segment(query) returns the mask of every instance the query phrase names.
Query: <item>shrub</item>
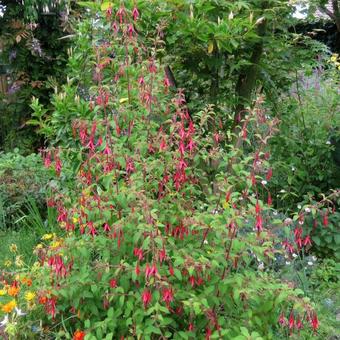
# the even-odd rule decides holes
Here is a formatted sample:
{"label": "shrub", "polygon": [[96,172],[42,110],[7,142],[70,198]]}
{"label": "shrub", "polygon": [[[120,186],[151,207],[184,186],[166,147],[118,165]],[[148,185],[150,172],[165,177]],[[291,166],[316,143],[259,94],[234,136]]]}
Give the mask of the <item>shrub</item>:
{"label": "shrub", "polygon": [[270,184],[270,190],[273,195],[273,203],[279,210],[293,212],[300,201],[307,201],[312,197],[316,200],[321,199],[320,193],[328,194],[330,190],[339,188],[340,183],[338,174],[340,169],[337,155],[340,149],[339,112],[340,108],[338,88],[340,71],[332,69],[324,70],[321,62],[319,67],[314,74],[297,81],[296,90],[292,92],[290,96],[283,96],[279,109],[281,122],[280,127],[280,133],[271,138],[271,162],[273,169],[273,179]]}
{"label": "shrub", "polygon": [[45,208],[46,188],[49,178],[48,171],[43,166],[41,156],[37,154],[32,154],[27,157],[20,155],[19,150],[15,149],[13,153],[0,153],[0,175],[1,179],[0,186],[0,227],[9,227],[13,226],[15,221],[21,214],[21,210],[25,211],[25,205],[28,197],[32,198],[40,209]]}
{"label": "shrub", "polygon": [[[63,113],[68,107],[61,102],[72,97],[59,94],[57,113],[50,119],[39,118],[45,131],[57,131],[58,141],[43,152],[45,165],[54,169],[59,181],[59,188],[48,200],[49,206],[54,206],[58,213],[57,219],[62,231],[59,235],[46,235],[36,249],[40,265],[35,275],[37,299],[45,313],[44,324],[51,324],[56,338],[83,337],[87,339],[140,338],[204,338],[271,339],[297,332],[309,336],[318,330],[318,319],[308,299],[302,297],[303,292],[277,280],[265,269],[274,259],[276,253],[286,253],[267,226],[274,224],[281,226],[282,221],[269,220],[270,199],[266,205],[259,198],[259,191],[267,191],[266,183],[271,180],[266,142],[276,131],[277,119],[267,119],[260,97],[244,119],[238,142],[251,143],[257,151],[247,154],[226,144],[227,137],[211,106],[198,113],[189,113],[182,89],[175,93],[153,52],[163,46],[159,35],[153,49],[148,50],[140,43],[135,25],[139,15],[137,8],[120,6],[114,14],[109,6],[103,19],[99,17],[90,31],[93,40],[92,55],[82,59],[82,51],[75,49],[81,63],[70,74],[70,79],[81,68],[93,73],[93,80],[85,85],[91,94],[89,100],[74,97],[91,113],[85,116],[75,110],[67,117],[73,126],[62,127]],[[72,78],[63,90],[70,94],[77,81]],[[82,41],[90,35],[81,34]],[[42,112],[38,102],[34,106]]]}

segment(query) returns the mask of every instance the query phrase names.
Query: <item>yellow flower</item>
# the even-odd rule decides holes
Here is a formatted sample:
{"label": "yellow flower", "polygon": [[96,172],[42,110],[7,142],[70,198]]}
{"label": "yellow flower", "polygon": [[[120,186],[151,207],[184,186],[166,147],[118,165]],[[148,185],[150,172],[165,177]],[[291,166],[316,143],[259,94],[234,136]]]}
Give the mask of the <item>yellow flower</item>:
{"label": "yellow flower", "polygon": [[42,236],[42,240],[49,240],[53,238],[53,234],[49,233],[51,234],[45,234]]}
{"label": "yellow flower", "polygon": [[33,292],[29,291],[25,293],[25,299],[27,302],[31,301],[35,298],[36,294]]}
{"label": "yellow flower", "polygon": [[6,260],[4,263],[4,264],[6,267],[10,267],[12,264],[13,263],[9,260]]}
{"label": "yellow flower", "polygon": [[36,245],[35,250],[38,250],[43,248],[43,245],[40,243]]}
{"label": "yellow flower", "polygon": [[1,308],[4,313],[11,313],[16,306],[16,302],[17,301],[13,300],[11,301],[6,304],[1,307],[3,308]]}
{"label": "yellow flower", "polygon": [[4,296],[6,294],[6,290],[5,289],[1,289],[0,292],[0,296]]}
{"label": "yellow flower", "polygon": [[53,249],[55,249],[61,246],[62,243],[59,241],[55,241],[51,243],[50,247]]}
{"label": "yellow flower", "polygon": [[331,58],[332,63],[333,62],[336,62],[337,60],[337,58],[334,54]]}
{"label": "yellow flower", "polygon": [[21,267],[25,264],[24,263],[22,259],[22,256],[20,255],[18,256],[16,256],[15,263],[15,264],[17,267]]}
{"label": "yellow flower", "polygon": [[79,218],[75,216],[73,218],[73,223],[75,223],[79,222]]}
{"label": "yellow flower", "polygon": [[11,244],[9,248],[11,250],[9,251],[13,253],[17,252],[17,245],[15,244]]}

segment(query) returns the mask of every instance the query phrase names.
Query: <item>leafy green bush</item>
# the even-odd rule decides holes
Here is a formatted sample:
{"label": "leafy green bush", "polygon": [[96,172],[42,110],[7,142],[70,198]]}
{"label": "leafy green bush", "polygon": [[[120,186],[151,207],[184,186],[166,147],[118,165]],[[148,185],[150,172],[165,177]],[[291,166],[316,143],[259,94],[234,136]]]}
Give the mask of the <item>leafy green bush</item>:
{"label": "leafy green bush", "polygon": [[273,178],[270,184],[270,190],[273,195],[273,202],[275,207],[282,211],[294,211],[298,203],[302,201],[307,201],[313,197],[315,201],[321,198],[320,193],[328,194],[331,189],[340,188],[340,179],[339,175],[340,165],[336,154],[340,152],[340,114],[340,106],[338,88],[339,72],[325,71],[320,76],[317,72],[314,76],[305,78],[304,82],[298,81],[296,91],[289,96],[283,96],[279,109],[281,122],[280,127],[280,133],[270,140],[271,150],[271,163],[273,167]]}
{"label": "leafy green bush", "polygon": [[25,210],[26,201],[28,197],[33,198],[39,208],[45,207],[46,192],[46,188],[49,178],[49,172],[43,165],[41,156],[37,154],[32,154],[28,156],[23,156],[20,154],[18,148],[12,153],[0,153],[0,205],[0,227],[9,227],[13,226],[15,221],[21,214],[21,210]]}

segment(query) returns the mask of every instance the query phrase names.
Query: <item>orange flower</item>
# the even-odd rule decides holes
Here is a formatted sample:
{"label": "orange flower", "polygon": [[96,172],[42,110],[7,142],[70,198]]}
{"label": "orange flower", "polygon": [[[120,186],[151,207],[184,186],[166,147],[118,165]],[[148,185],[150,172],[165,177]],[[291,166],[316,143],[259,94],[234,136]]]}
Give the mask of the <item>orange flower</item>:
{"label": "orange flower", "polygon": [[47,301],[47,297],[46,296],[43,296],[39,297],[39,303],[41,304],[45,304]]}
{"label": "orange flower", "polygon": [[8,295],[13,296],[13,297],[17,296],[20,290],[20,288],[18,287],[12,286],[8,288]]}
{"label": "orange flower", "polygon": [[24,277],[21,281],[22,283],[28,285],[26,286],[31,286],[32,284],[32,280],[30,278]]}
{"label": "orange flower", "polygon": [[1,310],[5,313],[11,313],[16,306],[16,304],[15,300],[13,300],[11,301],[6,304],[2,306]]}
{"label": "orange flower", "polygon": [[83,340],[85,336],[86,335],[84,331],[77,330],[74,334],[73,336],[73,340]]}

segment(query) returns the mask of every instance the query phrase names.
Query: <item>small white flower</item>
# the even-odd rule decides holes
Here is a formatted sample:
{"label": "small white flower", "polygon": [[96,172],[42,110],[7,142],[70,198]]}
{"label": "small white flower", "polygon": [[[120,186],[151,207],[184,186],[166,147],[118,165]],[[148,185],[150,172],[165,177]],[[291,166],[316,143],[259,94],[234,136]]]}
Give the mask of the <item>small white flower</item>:
{"label": "small white flower", "polygon": [[300,204],[296,206],[298,207],[296,208],[301,209],[302,208]]}
{"label": "small white flower", "polygon": [[259,270],[263,270],[264,268],[264,264],[265,263],[261,262],[258,267]]}
{"label": "small white flower", "polygon": [[293,253],[292,255],[295,259],[298,255],[296,253]]}
{"label": "small white flower", "polygon": [[317,259],[317,257],[316,256],[312,256],[313,261],[316,261]]}
{"label": "small white flower", "polygon": [[279,213],[275,210],[273,212],[274,217],[275,216]]}
{"label": "small white flower", "polygon": [[326,144],[329,145],[332,143],[329,141],[327,141]]}
{"label": "small white flower", "polygon": [[25,313],[20,309],[16,307],[15,306],[15,311],[18,316],[23,316],[27,314],[28,313]]}
{"label": "small white flower", "polygon": [[4,318],[0,323],[0,327],[2,327],[6,325],[9,321],[9,318],[7,313]]}
{"label": "small white flower", "polygon": [[262,180],[261,183],[262,185],[266,185],[267,183],[267,181],[266,180]]}
{"label": "small white flower", "polygon": [[290,169],[294,172],[296,169],[297,168],[293,167]]}
{"label": "small white flower", "polygon": [[305,212],[308,213],[312,212],[311,211],[311,209],[307,207],[306,209],[305,207]]}
{"label": "small white flower", "polygon": [[313,264],[313,262],[311,261],[309,261],[307,262],[309,266],[312,266]]}
{"label": "small white flower", "polygon": [[299,221],[299,224],[302,225],[304,224],[304,221]]}
{"label": "small white flower", "polygon": [[291,218],[287,218],[284,220],[284,224],[286,225],[290,225],[293,221]]}
{"label": "small white flower", "polygon": [[205,239],[203,243],[206,244],[208,244],[208,241]]}
{"label": "small white flower", "polygon": [[289,261],[284,262],[287,264],[285,265],[290,265],[292,263]]}
{"label": "small white flower", "polygon": [[279,191],[281,192],[279,193],[283,193],[287,192],[283,189]]}

